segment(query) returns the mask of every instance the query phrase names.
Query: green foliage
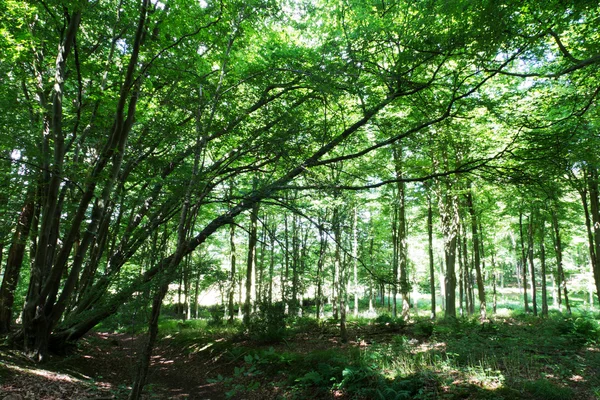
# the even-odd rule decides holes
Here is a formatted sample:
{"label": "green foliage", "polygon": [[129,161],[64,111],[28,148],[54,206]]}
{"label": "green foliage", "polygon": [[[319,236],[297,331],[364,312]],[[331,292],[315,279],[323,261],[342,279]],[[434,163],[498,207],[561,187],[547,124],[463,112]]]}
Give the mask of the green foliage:
{"label": "green foliage", "polygon": [[319,322],[315,318],[307,317],[299,317],[290,320],[289,324],[291,329],[296,333],[314,333],[320,331],[320,326]]}
{"label": "green foliage", "polygon": [[583,315],[583,316],[572,318],[562,318],[557,321],[556,326],[556,330],[562,335],[566,337],[575,344],[598,343],[600,340],[600,332],[598,322],[590,317]]}
{"label": "green foliage", "polygon": [[285,310],[285,304],[278,302],[271,305],[267,304],[262,304],[260,307],[260,314],[252,316],[248,328],[249,333],[251,338],[256,341],[262,343],[277,343],[283,341],[287,334],[287,330]]}
{"label": "green foliage", "polygon": [[384,313],[377,316],[373,321],[377,325],[384,327],[384,326],[393,329],[399,328],[405,326],[406,322],[401,318],[394,318],[388,314]]}
{"label": "green foliage", "polygon": [[210,316],[208,323],[209,326],[223,326],[224,312],[223,306],[215,305],[208,308],[208,309]]}
{"label": "green foliage", "polygon": [[430,337],[433,334],[435,326],[431,321],[418,321],[413,328],[413,334],[416,336],[426,337]]}

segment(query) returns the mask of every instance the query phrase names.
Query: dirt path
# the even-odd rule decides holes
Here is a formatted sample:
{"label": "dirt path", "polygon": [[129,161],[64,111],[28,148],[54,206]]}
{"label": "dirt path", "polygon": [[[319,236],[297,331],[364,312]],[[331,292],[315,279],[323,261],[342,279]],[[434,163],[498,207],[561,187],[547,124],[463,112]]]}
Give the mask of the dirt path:
{"label": "dirt path", "polygon": [[[44,366],[36,366],[14,351],[0,350],[0,400],[12,395],[12,400],[96,399],[125,399],[134,376],[138,352],[143,342],[144,337],[121,334],[94,333],[83,339],[75,353],[65,358],[52,357]],[[225,399],[224,389],[219,385],[206,381],[211,375],[227,367],[215,363],[213,354],[200,352],[193,355],[189,355],[171,345],[168,339],[163,339],[156,347],[149,372],[146,399],[195,399],[218,400]]]}

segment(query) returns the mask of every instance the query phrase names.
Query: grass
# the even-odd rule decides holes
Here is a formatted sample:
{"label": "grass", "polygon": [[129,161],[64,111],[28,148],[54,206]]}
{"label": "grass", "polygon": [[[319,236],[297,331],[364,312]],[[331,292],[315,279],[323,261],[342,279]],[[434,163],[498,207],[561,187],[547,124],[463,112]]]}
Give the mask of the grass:
{"label": "grass", "polygon": [[231,397],[240,396],[242,392],[275,391],[283,398],[296,399],[313,398],[382,399],[554,399],[599,398],[600,390],[600,330],[595,315],[583,312],[567,316],[554,312],[547,318],[537,318],[518,311],[509,316],[499,317],[483,325],[473,318],[461,318],[450,322],[441,320],[434,323],[424,318],[405,323],[384,314],[375,319],[355,318],[348,322],[351,340],[347,345],[338,341],[336,321],[327,320],[319,322],[310,318],[293,318],[287,323],[284,343],[268,346],[263,341],[251,339],[229,349],[229,361],[238,368],[237,373],[221,377],[219,382],[230,389]]}

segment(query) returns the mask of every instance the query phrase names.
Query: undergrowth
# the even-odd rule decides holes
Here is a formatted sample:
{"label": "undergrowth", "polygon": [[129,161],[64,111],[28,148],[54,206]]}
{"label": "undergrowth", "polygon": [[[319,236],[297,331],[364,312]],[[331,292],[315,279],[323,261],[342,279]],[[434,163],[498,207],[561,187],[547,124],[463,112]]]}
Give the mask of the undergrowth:
{"label": "undergrowth", "polygon": [[218,375],[213,381],[224,385],[230,398],[237,398],[246,392],[276,389],[285,399],[315,399],[328,398],[365,399],[507,399],[562,400],[578,398],[578,390],[600,391],[600,379],[589,373],[600,366],[600,357],[595,353],[589,353],[585,363],[580,355],[585,346],[597,346],[599,333],[598,323],[592,315],[582,314],[567,317],[555,314],[543,319],[516,312],[514,317],[500,318],[481,324],[476,318],[459,318],[455,320],[433,322],[423,319],[407,323],[384,314],[373,320],[354,320],[350,325],[356,334],[356,340],[345,346],[333,341],[330,348],[311,348],[311,343],[334,339],[336,321],[318,321],[308,318],[287,319],[285,345],[264,347],[266,342],[261,338],[232,349],[227,357],[237,367],[230,376]]}

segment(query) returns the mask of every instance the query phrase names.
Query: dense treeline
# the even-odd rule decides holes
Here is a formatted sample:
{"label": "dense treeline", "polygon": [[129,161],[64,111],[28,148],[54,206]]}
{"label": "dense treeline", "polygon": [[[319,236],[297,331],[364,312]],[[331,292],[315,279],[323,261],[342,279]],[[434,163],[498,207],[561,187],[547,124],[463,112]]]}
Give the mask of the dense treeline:
{"label": "dense treeline", "polygon": [[0,291],[0,330],[37,359],[80,338],[123,306],[140,300],[150,306],[150,339],[135,390],[142,389],[162,303],[172,286],[180,314],[195,317],[201,292],[217,291],[218,312],[231,322],[239,312],[248,326],[278,302],[290,316],[314,309],[315,316],[339,318],[342,338],[346,338],[346,312],[361,313],[361,300],[389,307],[394,317],[407,318],[420,297],[428,297],[427,313],[443,310],[445,317],[476,313],[484,320],[496,307],[497,287],[521,287],[525,310],[547,316],[550,301],[569,312],[571,291],[589,293],[586,301],[593,304],[600,292],[600,214],[598,180],[599,11],[595,2],[431,1],[401,2],[151,1],[1,2],[1,141],[0,245],[2,284]]}

